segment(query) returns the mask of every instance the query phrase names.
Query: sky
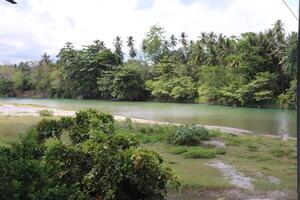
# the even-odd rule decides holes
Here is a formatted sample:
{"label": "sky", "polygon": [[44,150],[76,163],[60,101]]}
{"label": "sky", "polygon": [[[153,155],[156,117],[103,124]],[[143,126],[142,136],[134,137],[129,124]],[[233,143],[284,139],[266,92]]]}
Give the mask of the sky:
{"label": "sky", "polygon": [[[178,37],[182,31],[188,34],[188,39],[197,39],[201,32],[208,32],[213,31],[217,33],[222,33],[226,35],[238,35],[243,32],[247,32],[251,31],[255,32],[262,31],[271,27],[277,19],[281,19],[285,25],[286,32],[297,31],[298,22],[290,12],[281,0],[108,0],[14,0],[19,3],[15,5],[9,3],[4,0],[0,0],[0,64],[10,64],[17,63],[21,61],[38,60],[42,54],[46,52],[54,58],[66,42],[72,42],[76,48],[80,48],[84,45],[90,44],[97,39],[104,41],[107,47],[111,48],[113,41],[116,36],[120,36],[124,42],[123,46],[126,47],[126,41],[128,36],[133,36],[135,40],[136,48],[139,48],[142,40],[151,26],[157,24],[165,28],[167,38],[172,34]],[[297,16],[298,11],[298,0],[285,0]],[[127,53],[127,47],[123,49]]]}

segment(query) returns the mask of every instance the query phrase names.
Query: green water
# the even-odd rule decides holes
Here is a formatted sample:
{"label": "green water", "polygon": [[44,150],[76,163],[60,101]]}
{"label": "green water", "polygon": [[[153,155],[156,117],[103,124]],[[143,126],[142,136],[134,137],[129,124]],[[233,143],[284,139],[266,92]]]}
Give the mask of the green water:
{"label": "green water", "polygon": [[276,109],[238,108],[223,106],[196,104],[162,103],[154,102],[125,102],[113,101],[91,100],[56,99],[40,99],[18,98],[1,98],[0,101],[14,103],[40,105],[63,109],[76,110],[91,108],[101,111],[124,116],[171,122],[190,123],[195,123],[209,125],[216,125],[225,126],[250,130],[260,134],[270,134],[277,135],[283,131],[292,136],[296,136],[296,111]]}

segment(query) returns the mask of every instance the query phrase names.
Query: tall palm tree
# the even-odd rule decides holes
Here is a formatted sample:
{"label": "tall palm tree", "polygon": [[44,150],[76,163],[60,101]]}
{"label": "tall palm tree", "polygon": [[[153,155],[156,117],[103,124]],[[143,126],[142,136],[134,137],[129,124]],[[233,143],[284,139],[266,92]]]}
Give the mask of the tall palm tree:
{"label": "tall palm tree", "polygon": [[185,32],[182,32],[180,36],[181,37],[180,40],[181,43],[184,48],[186,48],[188,44],[187,37],[187,36]]}
{"label": "tall palm tree", "polygon": [[127,45],[130,49],[129,52],[129,56],[133,59],[135,56],[136,58],[137,53],[135,49],[134,48],[134,40],[132,36],[129,36],[127,41]]}
{"label": "tall palm tree", "polygon": [[121,37],[117,36],[115,39],[113,44],[115,49],[114,53],[119,57],[119,60],[122,64],[123,59],[122,44],[122,42]]}
{"label": "tall palm tree", "polygon": [[129,36],[127,41],[127,45],[129,48],[134,46],[134,40],[132,36]]}
{"label": "tall palm tree", "polygon": [[192,48],[191,57],[193,63],[198,65],[202,65],[204,63],[205,59],[205,55],[202,43],[199,41],[198,41],[194,44],[192,44]]}
{"label": "tall palm tree", "polygon": [[47,64],[51,63],[51,59],[49,55],[46,53],[44,53],[41,57],[40,64]]}
{"label": "tall palm tree", "polygon": [[184,57],[184,62],[188,61],[187,60],[187,47],[188,45],[187,36],[185,32],[182,32],[180,36],[180,40],[179,40],[182,46],[182,50]]}
{"label": "tall palm tree", "polygon": [[177,45],[177,38],[172,34],[170,38],[169,45],[173,50]]}

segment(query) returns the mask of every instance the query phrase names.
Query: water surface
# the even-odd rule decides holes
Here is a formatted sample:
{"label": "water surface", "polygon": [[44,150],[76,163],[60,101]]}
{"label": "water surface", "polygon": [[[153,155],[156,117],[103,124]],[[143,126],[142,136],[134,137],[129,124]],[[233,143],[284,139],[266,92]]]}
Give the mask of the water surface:
{"label": "water surface", "polygon": [[270,134],[277,135],[283,131],[292,136],[296,136],[296,111],[291,110],[275,109],[240,108],[224,106],[197,104],[167,103],[151,102],[128,102],[114,101],[92,100],[57,99],[43,99],[21,98],[0,98],[0,102],[27,104],[39,105],[62,109],[75,110],[93,108],[99,111],[107,112],[118,115],[155,120],[161,121],[183,123],[195,123],[207,125],[214,125],[225,126],[250,130],[260,134]]}

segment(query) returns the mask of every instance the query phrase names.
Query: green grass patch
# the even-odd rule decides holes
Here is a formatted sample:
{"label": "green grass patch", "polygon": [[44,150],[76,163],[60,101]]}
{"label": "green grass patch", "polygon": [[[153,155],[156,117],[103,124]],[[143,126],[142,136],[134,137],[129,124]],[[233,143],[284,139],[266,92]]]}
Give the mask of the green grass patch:
{"label": "green grass patch", "polygon": [[225,155],[226,153],[226,152],[225,148],[217,148],[216,151],[217,154],[221,155]]}
{"label": "green grass patch", "polygon": [[187,147],[183,146],[172,146],[168,149],[168,153],[175,154],[182,154],[186,152],[187,152]]}
{"label": "green grass patch", "polygon": [[289,155],[295,151],[291,148],[281,146],[277,146],[271,149],[272,156],[273,154],[276,157],[291,156]]}
{"label": "green grass patch", "polygon": [[256,144],[252,143],[249,143],[247,146],[247,148],[248,150],[254,152],[252,151],[257,151],[258,148]]}
{"label": "green grass patch", "polygon": [[190,148],[183,154],[184,158],[189,158],[198,159],[203,158],[207,159],[211,158],[215,158],[217,154],[217,151],[214,149],[205,148],[199,147],[195,147],[197,148]]}

